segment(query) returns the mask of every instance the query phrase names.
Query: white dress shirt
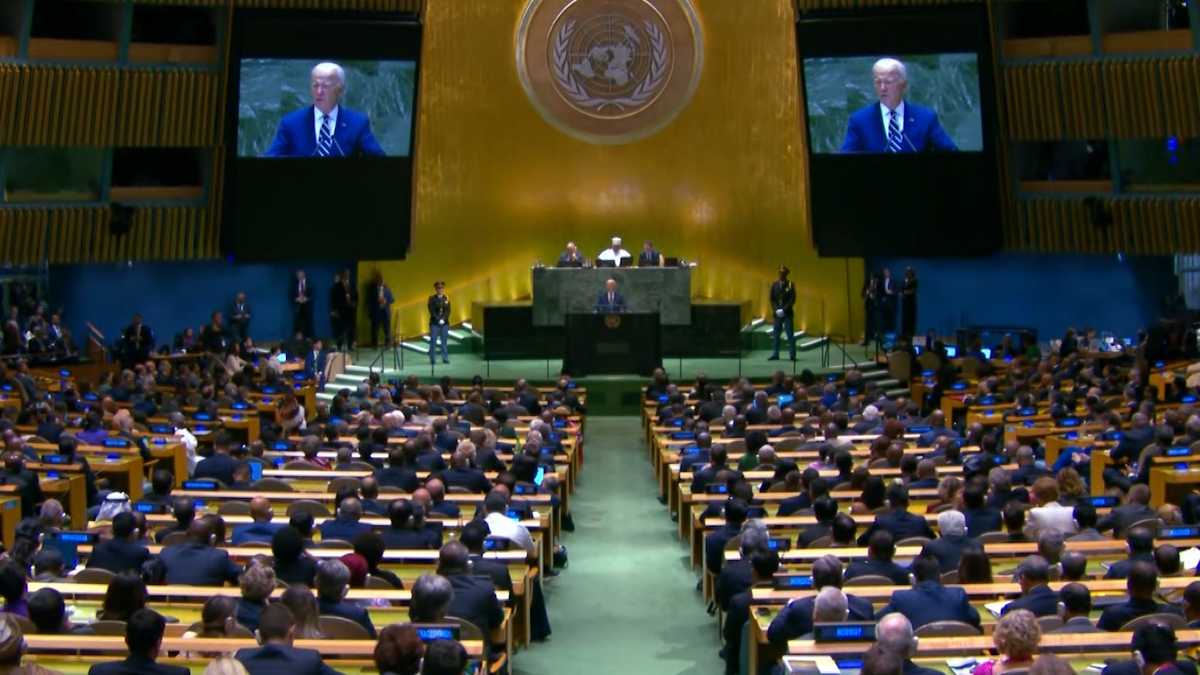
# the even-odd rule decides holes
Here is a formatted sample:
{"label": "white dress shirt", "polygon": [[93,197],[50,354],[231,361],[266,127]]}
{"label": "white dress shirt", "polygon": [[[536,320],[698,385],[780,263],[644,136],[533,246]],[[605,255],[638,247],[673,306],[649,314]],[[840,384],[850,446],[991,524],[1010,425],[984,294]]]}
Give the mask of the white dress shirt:
{"label": "white dress shirt", "polygon": [[535,545],[527,528],[515,520],[502,513],[492,513],[484,518],[490,529],[490,536],[507,539],[530,554],[536,553]]}
{"label": "white dress shirt", "polygon": [[[315,113],[314,118],[315,139],[319,146],[321,130],[326,114],[321,112],[319,109],[314,108]],[[336,106],[328,113],[329,121],[329,126],[331,138],[335,135],[337,119],[340,106]]]}
{"label": "white dress shirt", "polygon": [[[886,137],[891,117],[891,110],[884,104],[880,102],[880,108],[882,119],[883,127]],[[904,132],[904,124],[905,104],[902,100],[895,110],[897,114],[896,118],[896,122],[901,132]]]}

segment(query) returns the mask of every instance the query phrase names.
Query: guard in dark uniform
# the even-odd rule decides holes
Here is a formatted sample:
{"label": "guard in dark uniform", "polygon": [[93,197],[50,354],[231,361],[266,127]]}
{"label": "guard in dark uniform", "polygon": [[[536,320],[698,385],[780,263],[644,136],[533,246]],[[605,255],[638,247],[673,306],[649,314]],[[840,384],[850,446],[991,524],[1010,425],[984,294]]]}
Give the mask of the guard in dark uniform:
{"label": "guard in dark uniform", "polygon": [[440,341],[442,359],[443,363],[449,364],[448,351],[448,336],[450,312],[450,301],[444,290],[445,283],[440,280],[434,283],[435,293],[429,297],[428,304],[430,331],[430,358],[431,364],[435,363],[439,343]]}
{"label": "guard in dark uniform", "polygon": [[779,279],[773,283],[770,292],[770,300],[774,316],[774,344],[773,355],[767,360],[778,360],[782,334],[786,331],[789,346],[790,358],[794,362],[796,358],[794,329],[793,328],[794,306],[796,297],[795,288],[788,278],[790,271],[786,266],[781,266],[779,270]]}

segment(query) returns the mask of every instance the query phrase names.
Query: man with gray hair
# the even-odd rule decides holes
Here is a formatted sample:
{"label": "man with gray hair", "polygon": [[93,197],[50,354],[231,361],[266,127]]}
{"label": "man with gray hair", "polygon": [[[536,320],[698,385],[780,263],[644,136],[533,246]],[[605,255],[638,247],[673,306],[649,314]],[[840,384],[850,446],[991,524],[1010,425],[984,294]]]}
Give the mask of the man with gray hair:
{"label": "man with gray hair", "polygon": [[882,617],[876,627],[877,647],[903,660],[903,675],[940,675],[940,671],[922,667],[915,664],[911,659],[916,654],[917,642],[912,625],[906,616],[898,612],[893,612]]}
{"label": "man with gray hair", "polygon": [[318,565],[315,580],[317,590],[319,611],[320,615],[330,615],[344,618],[361,625],[372,639],[376,639],[376,631],[366,609],[353,602],[346,601],[345,597],[349,589],[350,572],[346,565],[338,559],[322,560]]}
{"label": "man with gray hair", "polygon": [[813,616],[813,623],[841,623],[846,621],[848,616],[848,604],[846,596],[841,589],[828,585],[819,592],[814,603]]}
{"label": "man with gray hair", "polygon": [[382,156],[386,154],[373,135],[367,114],[340,105],[347,88],[346,73],[339,64],[326,62],[318,64],[311,70],[310,85],[312,105],[285,115],[280,121],[273,141],[264,153],[264,157],[319,157]]}
{"label": "man with gray hair", "polygon": [[948,510],[940,513],[937,518],[940,535],[937,539],[926,544],[923,549],[922,554],[930,554],[938,558],[940,571],[943,573],[957,569],[964,548],[975,540],[967,536],[965,517],[959,510]]}
{"label": "man with gray hair", "polygon": [[1037,616],[1053,616],[1058,614],[1059,595],[1048,586],[1050,565],[1045,558],[1037,555],[1026,557],[1018,566],[1015,576],[1022,590],[1022,596],[1006,605],[1001,612],[1001,616],[1018,609],[1025,609]]}
{"label": "man with gray hair", "polygon": [[873,84],[877,100],[852,114],[849,119],[845,138],[841,148],[842,153],[917,153],[929,151],[953,152],[959,149],[942,128],[934,110],[904,100],[908,85],[907,68],[902,62],[892,58],[882,58],[875,62],[872,71]]}
{"label": "man with gray hair", "polygon": [[411,593],[410,618],[412,622],[429,623],[435,623],[444,621],[449,607],[454,599],[454,590],[449,580],[442,576],[435,574],[426,574],[419,577],[413,585]]}
{"label": "man with gray hair", "polygon": [[352,542],[359,535],[371,531],[371,526],[360,522],[363,512],[362,502],[356,497],[347,497],[338,505],[336,518],[323,522],[319,528],[322,540],[337,540]]}
{"label": "man with gray hair", "polygon": [[715,583],[715,596],[718,604],[723,611],[727,611],[729,603],[733,596],[749,589],[753,582],[753,570],[750,562],[751,556],[755,553],[768,551],[770,538],[767,526],[759,519],[750,519],[743,524],[738,536],[740,556],[738,560],[728,561],[722,566]]}

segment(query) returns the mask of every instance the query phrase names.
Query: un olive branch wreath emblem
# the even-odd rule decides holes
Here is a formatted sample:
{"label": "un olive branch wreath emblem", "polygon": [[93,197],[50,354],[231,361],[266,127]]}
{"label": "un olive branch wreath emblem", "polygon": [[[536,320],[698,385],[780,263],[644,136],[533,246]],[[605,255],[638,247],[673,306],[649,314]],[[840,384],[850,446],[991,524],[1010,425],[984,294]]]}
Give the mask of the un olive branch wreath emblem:
{"label": "un olive branch wreath emblem", "polygon": [[614,99],[591,96],[578,80],[571,69],[568,56],[569,41],[576,29],[576,20],[568,20],[559,30],[554,40],[552,73],[562,92],[575,103],[582,107],[600,111],[610,105],[622,113],[629,107],[640,107],[655,96],[668,74],[666,41],[661,29],[651,21],[645,21],[643,25],[650,39],[651,57],[649,73],[629,96]]}

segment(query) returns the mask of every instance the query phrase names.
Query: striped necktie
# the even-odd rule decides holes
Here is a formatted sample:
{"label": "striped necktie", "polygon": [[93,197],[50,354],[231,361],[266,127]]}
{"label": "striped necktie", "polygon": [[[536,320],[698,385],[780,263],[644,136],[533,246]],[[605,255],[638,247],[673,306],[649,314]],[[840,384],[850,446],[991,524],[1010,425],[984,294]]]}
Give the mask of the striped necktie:
{"label": "striped necktie", "polygon": [[901,137],[901,131],[897,119],[897,110],[889,110],[888,137],[888,146],[887,151],[891,153],[897,153],[902,152]]}
{"label": "striped necktie", "polygon": [[319,136],[317,154],[322,157],[329,157],[332,145],[331,125],[330,115],[324,114]]}

